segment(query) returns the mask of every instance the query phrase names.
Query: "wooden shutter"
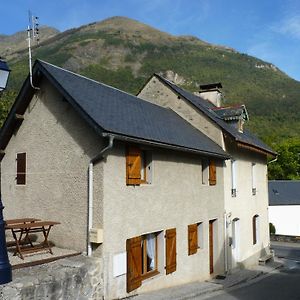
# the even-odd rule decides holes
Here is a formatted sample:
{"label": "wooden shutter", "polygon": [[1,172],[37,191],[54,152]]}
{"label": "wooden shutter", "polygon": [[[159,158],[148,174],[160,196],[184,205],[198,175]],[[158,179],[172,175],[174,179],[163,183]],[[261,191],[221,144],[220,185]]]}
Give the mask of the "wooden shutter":
{"label": "wooden shutter", "polygon": [[129,184],[140,184],[141,182],[141,150],[137,147],[128,147],[126,157],[126,183]]}
{"label": "wooden shutter", "polygon": [[176,228],[172,228],[174,229],[170,229],[166,230],[165,240],[166,244],[166,265],[165,270],[166,268],[166,274],[169,274],[175,271],[176,271]]}
{"label": "wooden shutter", "polygon": [[257,242],[256,229],[256,217],[255,215],[252,219],[252,223],[253,237],[253,244],[254,246]]}
{"label": "wooden shutter", "polygon": [[210,160],[209,165],[209,185],[216,185],[216,167],[215,162],[214,160]]}
{"label": "wooden shutter", "polygon": [[188,225],[188,255],[191,255],[197,253],[198,245],[198,228],[197,224],[191,224],[193,225]]}
{"label": "wooden shutter", "polygon": [[126,242],[127,260],[127,291],[128,293],[136,289],[141,286],[142,278],[141,279],[142,269],[142,257],[141,242],[142,240],[140,236],[139,237],[135,237],[127,240]]}
{"label": "wooden shutter", "polygon": [[26,184],[26,153],[17,153],[17,167],[16,182],[17,184],[24,185]]}

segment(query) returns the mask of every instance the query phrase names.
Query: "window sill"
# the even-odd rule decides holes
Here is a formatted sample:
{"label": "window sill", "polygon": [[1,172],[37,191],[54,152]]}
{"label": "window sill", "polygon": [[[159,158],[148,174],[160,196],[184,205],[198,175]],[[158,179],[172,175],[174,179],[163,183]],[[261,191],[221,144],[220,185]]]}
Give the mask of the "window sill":
{"label": "window sill", "polygon": [[142,280],[146,280],[147,279],[155,276],[161,273],[157,270],[152,270],[154,271],[151,271],[142,275],[141,276]]}

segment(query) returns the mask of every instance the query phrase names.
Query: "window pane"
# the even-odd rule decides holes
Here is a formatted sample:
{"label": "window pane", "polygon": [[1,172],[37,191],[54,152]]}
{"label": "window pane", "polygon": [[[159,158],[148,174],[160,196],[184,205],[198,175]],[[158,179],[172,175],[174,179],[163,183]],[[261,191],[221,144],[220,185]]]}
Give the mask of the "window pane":
{"label": "window pane", "polygon": [[147,244],[147,272],[154,270],[155,270],[155,266],[156,248],[156,236],[153,234],[148,234],[146,238]]}

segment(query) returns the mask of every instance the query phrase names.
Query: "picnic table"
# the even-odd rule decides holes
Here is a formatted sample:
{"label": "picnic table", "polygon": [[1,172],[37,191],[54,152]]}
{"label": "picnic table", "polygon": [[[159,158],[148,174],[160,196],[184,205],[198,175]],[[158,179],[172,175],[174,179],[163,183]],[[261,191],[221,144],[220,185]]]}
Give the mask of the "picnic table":
{"label": "picnic table", "polygon": [[[15,241],[16,248],[14,254],[15,255],[19,254],[22,260],[24,258],[23,254],[33,253],[46,250],[53,254],[48,239],[51,228],[55,225],[60,224],[59,222],[49,221],[41,221],[40,219],[30,218],[26,218],[22,219],[17,219],[9,220],[5,221],[6,225],[5,230],[11,230],[12,235]],[[43,233],[44,240],[40,244],[34,245],[30,237],[31,233]],[[26,246],[23,246],[25,242]]]}

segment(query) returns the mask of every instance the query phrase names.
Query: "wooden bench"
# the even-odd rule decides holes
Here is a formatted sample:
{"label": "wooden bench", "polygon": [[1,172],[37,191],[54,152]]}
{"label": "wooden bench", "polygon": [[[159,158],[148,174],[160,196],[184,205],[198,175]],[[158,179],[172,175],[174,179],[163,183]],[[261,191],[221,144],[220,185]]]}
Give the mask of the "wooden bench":
{"label": "wooden bench", "polygon": [[[49,221],[31,221],[33,222],[7,224],[6,227],[7,230],[11,230],[13,236],[16,244],[16,248],[14,254],[15,255],[19,254],[19,255],[23,260],[24,258],[23,254],[25,254],[42,251],[46,250],[53,254],[48,239],[51,228],[55,225],[60,224],[59,222]],[[29,235],[33,233],[43,233],[44,241],[37,245],[33,245]],[[23,246],[22,240],[28,241],[29,246]]]}

